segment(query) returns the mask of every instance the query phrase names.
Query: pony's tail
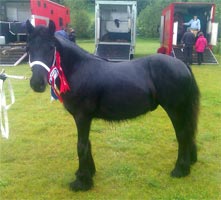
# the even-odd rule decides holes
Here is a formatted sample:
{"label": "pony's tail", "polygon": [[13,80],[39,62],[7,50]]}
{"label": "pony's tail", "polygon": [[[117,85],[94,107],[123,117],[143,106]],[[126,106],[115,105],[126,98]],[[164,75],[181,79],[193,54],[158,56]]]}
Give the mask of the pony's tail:
{"label": "pony's tail", "polygon": [[197,131],[198,118],[200,109],[200,91],[195,78],[194,74],[193,74],[191,69],[190,69],[192,76],[192,85],[190,95],[190,112],[193,114],[189,116],[193,119],[189,120],[192,122],[191,127],[192,125],[192,129],[194,132],[195,135]]}
{"label": "pony's tail", "polygon": [[186,105],[186,117],[189,119],[186,119],[188,128],[189,131],[188,131],[190,135],[189,134],[190,139],[192,142],[191,151],[190,149],[191,162],[192,164],[196,162],[197,160],[197,156],[196,137],[197,129],[199,112],[200,110],[200,91],[197,84],[195,77],[190,67],[188,66],[192,76],[192,83],[189,95],[188,101]]}
{"label": "pony's tail", "polygon": [[200,109],[200,91],[198,86],[194,75],[190,66],[188,65],[186,65],[190,72],[192,77],[192,83],[190,89],[189,97],[188,108],[187,110],[189,111],[188,115],[189,119],[189,125],[191,129],[194,134],[194,138],[197,131],[198,118]]}

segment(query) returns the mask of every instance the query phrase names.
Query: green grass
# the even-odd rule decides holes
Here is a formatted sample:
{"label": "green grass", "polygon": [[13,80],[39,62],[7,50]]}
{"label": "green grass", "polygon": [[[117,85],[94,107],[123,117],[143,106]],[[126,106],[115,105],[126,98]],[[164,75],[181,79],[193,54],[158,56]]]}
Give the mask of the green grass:
{"label": "green grass", "polygon": [[[98,174],[94,178],[94,188],[87,192],[80,192],[76,193],[69,190],[69,183],[74,180],[74,174],[78,166],[78,160],[76,150],[77,132],[72,118],[59,102],[50,102],[49,88],[42,94],[34,93],[29,86],[29,80],[11,80],[15,93],[16,101],[9,111],[10,136],[8,140],[0,138],[0,197],[4,200],[24,199],[31,200],[66,200],[73,199],[108,200],[112,199],[122,200],[129,199],[133,200],[150,199],[202,200],[221,199],[221,70],[221,65],[215,65],[191,66],[195,75],[201,91],[201,111],[197,138],[198,150],[198,162],[192,167],[191,174],[187,177],[179,179],[170,178],[169,172],[173,169],[177,154],[177,143],[172,125],[163,109],[159,108],[155,111],[130,121],[118,123],[110,123],[100,120],[94,120],[91,129],[92,148]],[[136,57],[150,54],[155,52],[159,45],[158,40],[151,40],[137,39]],[[16,67],[5,67],[7,74],[31,76],[31,72],[27,63]],[[94,50],[94,42],[90,41],[78,41],[79,45],[91,52]]]}

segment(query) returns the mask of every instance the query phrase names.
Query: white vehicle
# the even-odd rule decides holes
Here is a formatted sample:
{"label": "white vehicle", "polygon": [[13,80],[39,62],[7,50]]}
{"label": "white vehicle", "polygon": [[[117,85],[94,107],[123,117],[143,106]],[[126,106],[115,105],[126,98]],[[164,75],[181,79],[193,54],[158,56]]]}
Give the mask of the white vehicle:
{"label": "white vehicle", "polygon": [[95,6],[95,46],[96,44],[95,54],[104,58],[115,61],[129,60],[133,57],[135,49],[136,31],[136,25],[137,5],[136,1],[101,1],[97,0]]}

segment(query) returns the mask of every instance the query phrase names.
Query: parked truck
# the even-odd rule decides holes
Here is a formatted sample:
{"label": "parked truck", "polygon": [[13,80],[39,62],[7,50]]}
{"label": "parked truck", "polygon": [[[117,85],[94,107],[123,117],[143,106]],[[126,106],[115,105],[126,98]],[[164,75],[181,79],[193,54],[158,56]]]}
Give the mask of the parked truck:
{"label": "parked truck", "polygon": [[130,60],[133,56],[135,51],[136,33],[136,24],[137,6],[136,1],[103,1],[97,0],[95,3],[95,54],[101,57],[111,60],[115,61]]}

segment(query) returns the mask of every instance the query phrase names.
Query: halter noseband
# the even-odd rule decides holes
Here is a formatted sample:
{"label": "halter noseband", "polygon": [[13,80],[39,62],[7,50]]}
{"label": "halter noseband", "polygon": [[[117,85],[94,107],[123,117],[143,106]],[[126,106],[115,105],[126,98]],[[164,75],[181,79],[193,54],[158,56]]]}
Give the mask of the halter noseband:
{"label": "halter noseband", "polygon": [[30,58],[29,60],[29,64],[31,68],[35,65],[39,65],[46,69],[49,73],[50,69],[45,63],[44,63],[40,61],[36,61],[30,62]]}
{"label": "halter noseband", "polygon": [[[29,56],[29,64],[31,68],[35,65],[39,65],[45,69],[49,72],[50,72],[50,66],[49,68],[46,64],[41,61],[35,61],[31,62],[30,59],[30,54]],[[51,66],[54,66],[56,58],[56,46],[54,50],[54,55],[53,62]]]}

